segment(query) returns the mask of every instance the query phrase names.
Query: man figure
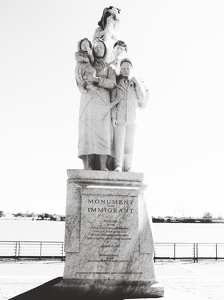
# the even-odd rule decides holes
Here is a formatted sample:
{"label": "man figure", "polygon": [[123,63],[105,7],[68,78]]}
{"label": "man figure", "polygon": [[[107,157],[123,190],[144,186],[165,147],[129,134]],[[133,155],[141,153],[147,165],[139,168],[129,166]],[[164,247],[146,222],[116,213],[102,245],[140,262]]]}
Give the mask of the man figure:
{"label": "man figure", "polygon": [[122,172],[120,171],[131,172],[133,150],[136,125],[136,111],[137,107],[144,107],[147,101],[148,92],[145,87],[142,81],[137,79],[134,77],[130,78],[130,74],[132,69],[132,64],[130,60],[125,57],[120,63],[120,75],[118,78],[117,87],[112,90],[112,101],[117,103],[112,109],[112,124],[115,128],[115,135],[114,140],[115,154],[114,152],[115,160],[115,171]]}
{"label": "man figure", "polygon": [[117,40],[119,41],[116,41],[113,47],[114,60],[109,63],[110,66],[115,69],[116,73],[116,75],[119,75],[120,73],[120,61],[124,58],[126,57],[127,53],[127,46],[125,42],[121,40]]}

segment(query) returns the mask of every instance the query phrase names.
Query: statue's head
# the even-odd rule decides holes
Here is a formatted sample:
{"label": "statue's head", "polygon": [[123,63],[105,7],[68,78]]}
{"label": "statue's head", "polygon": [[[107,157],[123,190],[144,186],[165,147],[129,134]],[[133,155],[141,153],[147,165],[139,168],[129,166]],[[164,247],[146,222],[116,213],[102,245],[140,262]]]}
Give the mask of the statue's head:
{"label": "statue's head", "polygon": [[105,59],[107,54],[107,50],[106,45],[103,40],[99,39],[96,39],[93,43],[93,56],[96,58]]}
{"label": "statue's head", "polygon": [[98,24],[102,29],[103,30],[104,30],[106,26],[107,20],[108,17],[112,16],[114,20],[118,20],[119,16],[121,10],[120,9],[113,6],[108,6],[110,7],[106,7],[103,11],[103,13],[101,19],[98,23]]}
{"label": "statue's head", "polygon": [[90,47],[92,50],[92,45],[90,41],[86,38],[83,39],[78,42],[78,46],[76,47],[78,47],[78,51],[82,51],[83,52],[87,51],[87,47]]}
{"label": "statue's head", "polygon": [[122,77],[124,77],[129,78],[129,77],[131,73],[131,71],[133,67],[131,60],[127,58],[125,58],[121,60],[120,65],[120,73]]}
{"label": "statue's head", "polygon": [[125,57],[127,53],[127,46],[125,42],[121,40],[117,40],[114,45],[113,48],[113,52],[116,59],[121,59]]}
{"label": "statue's head", "polygon": [[110,16],[113,16],[116,21],[119,17],[119,15],[121,10],[120,9],[113,6],[111,6],[108,8],[108,12],[112,15]]}

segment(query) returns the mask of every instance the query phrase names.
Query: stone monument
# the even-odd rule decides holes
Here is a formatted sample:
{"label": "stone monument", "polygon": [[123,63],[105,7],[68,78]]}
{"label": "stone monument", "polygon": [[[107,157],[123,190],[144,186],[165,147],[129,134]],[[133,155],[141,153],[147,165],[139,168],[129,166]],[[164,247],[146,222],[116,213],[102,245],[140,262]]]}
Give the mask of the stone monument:
{"label": "stone monument", "polygon": [[140,298],[159,297],[163,296],[163,288],[156,285],[153,262],[154,244],[143,192],[146,187],[143,183],[143,173],[78,170],[68,170],[68,179],[67,198],[65,244],[66,259],[63,279],[56,287],[67,292],[85,296],[106,297]]}
{"label": "stone monument", "polygon": [[[81,297],[110,298],[118,299],[129,298],[138,298],[163,297],[164,291],[156,282],[153,263],[154,245],[151,227],[146,207],[144,192],[146,186],[143,173],[133,172],[129,169],[122,173],[122,169],[114,171],[112,161],[116,162],[116,154],[113,143],[117,141],[112,134],[104,139],[105,134],[110,134],[107,129],[112,127],[112,115],[111,110],[115,111],[121,100],[117,99],[110,100],[108,90],[115,90],[116,73],[105,60],[105,54],[108,50],[108,46],[101,41],[97,39],[93,65],[96,70],[96,75],[87,75],[87,85],[82,88],[80,117],[81,135],[79,139],[79,145],[82,153],[78,156],[84,161],[84,170],[73,169],[68,171],[66,213],[65,244],[65,251],[66,255],[64,273],[62,281],[53,287],[60,293],[68,294]],[[104,15],[111,17],[109,24],[111,32],[116,23],[117,14],[121,12],[118,8],[110,7],[104,9],[99,28],[96,32],[103,37],[103,33],[108,23]],[[137,89],[138,95],[140,87],[137,81],[126,77],[127,88]],[[87,117],[82,119],[84,111],[91,101],[97,105],[98,115],[94,110],[95,104],[88,112]],[[88,88],[88,84],[93,84],[96,88]],[[136,98],[136,103],[143,100]],[[85,105],[81,104],[85,98]],[[102,126],[107,127],[106,132]]]}

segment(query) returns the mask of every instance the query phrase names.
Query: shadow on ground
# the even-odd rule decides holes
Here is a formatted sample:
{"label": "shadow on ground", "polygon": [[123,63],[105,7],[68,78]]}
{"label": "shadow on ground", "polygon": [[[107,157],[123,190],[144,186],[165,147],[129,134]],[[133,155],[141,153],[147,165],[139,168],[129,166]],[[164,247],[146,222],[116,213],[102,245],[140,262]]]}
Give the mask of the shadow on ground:
{"label": "shadow on ground", "polygon": [[[18,300],[31,300],[29,299],[36,300],[57,300],[61,299],[66,300],[86,300],[91,298],[91,300],[96,300],[100,298],[89,297],[91,296],[86,296],[74,295],[74,293],[69,293],[61,292],[57,289],[54,289],[53,286],[60,282],[62,279],[62,277],[58,277],[41,285],[35,288],[9,299]],[[114,298],[106,298],[109,300],[121,300],[124,298],[117,298],[112,297]]]}

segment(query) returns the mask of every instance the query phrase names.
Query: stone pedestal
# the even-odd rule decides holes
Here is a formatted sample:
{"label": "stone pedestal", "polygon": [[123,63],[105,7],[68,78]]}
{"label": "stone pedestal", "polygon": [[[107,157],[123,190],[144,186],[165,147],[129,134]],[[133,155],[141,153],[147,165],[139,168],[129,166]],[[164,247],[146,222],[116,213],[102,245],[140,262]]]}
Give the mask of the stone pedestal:
{"label": "stone pedestal", "polygon": [[117,297],[126,298],[135,297],[142,298],[163,296],[163,288],[156,285],[153,262],[154,244],[149,220],[143,194],[145,187],[142,173],[124,173],[104,171],[72,170],[68,170],[67,196],[66,215],[65,246],[66,258],[63,280],[54,287],[80,295],[89,295],[99,297]]}

